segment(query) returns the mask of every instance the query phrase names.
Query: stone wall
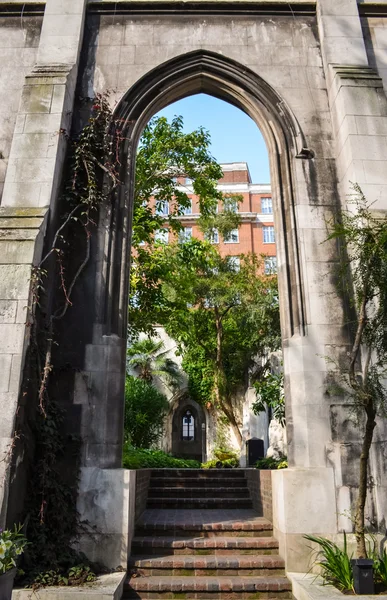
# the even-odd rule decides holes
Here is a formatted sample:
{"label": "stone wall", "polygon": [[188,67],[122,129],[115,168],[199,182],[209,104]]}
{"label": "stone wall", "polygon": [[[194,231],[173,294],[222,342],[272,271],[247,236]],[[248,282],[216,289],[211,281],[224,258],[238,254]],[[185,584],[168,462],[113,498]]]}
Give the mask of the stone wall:
{"label": "stone wall", "polygon": [[[352,458],[357,456],[358,439],[350,439],[351,451],[347,452],[345,399],[332,395],[326,357],[345,358],[351,342],[348,308],[334,286],[338,248],[333,240],[326,242],[326,222],[346,203],[351,181],[357,181],[377,208],[387,210],[387,101],[385,93],[385,23],[367,13],[367,2],[361,6],[362,22],[356,1],[319,0],[316,5],[280,3],[265,5],[251,1],[251,13],[230,0],[227,14],[196,2],[174,5],[172,10],[144,1],[138,9],[121,2],[74,0],[47,0],[40,34],[41,17],[30,16],[22,7],[31,3],[0,2],[0,7],[12,5],[19,16],[0,15],[0,52],[5,45],[0,96],[0,149],[7,158],[0,157],[4,186],[0,211],[0,469],[2,516],[6,514],[16,415],[20,416],[20,446],[13,460],[17,471],[30,450],[25,446],[24,406],[33,404],[20,385],[29,339],[28,318],[31,267],[42,256],[44,234],[58,216],[58,197],[65,164],[66,142],[59,130],[78,126],[86,116],[80,98],[111,90],[111,101],[126,124],[124,185],[112,202],[101,209],[90,264],[75,295],[74,305],[58,329],[59,352],[51,382],[66,409],[68,433],[82,437],[82,468],[102,470],[95,481],[102,486],[121,463],[123,404],[131,202],[133,198],[135,149],[143,126],[159,109],[177,99],[198,92],[211,93],[247,111],[264,133],[270,156],[275,224],[277,233],[289,468],[273,473],[273,520],[284,557],[293,568],[303,568],[303,533],[336,534],[339,526],[337,515],[349,509],[355,484]],[[380,427],[372,453],[372,512],[380,528],[385,524],[385,431]],[[12,476],[15,495],[22,497],[19,477]],[[82,494],[96,486],[85,474]],[[34,48],[39,40],[35,64],[30,67],[22,61],[35,62]],[[126,487],[125,479],[117,475],[116,485]],[[84,504],[85,512],[93,510],[90,502]]]}
{"label": "stone wall", "polygon": [[0,204],[12,141],[14,133],[18,133],[23,124],[23,119],[17,119],[20,100],[25,78],[30,72],[36,61],[41,28],[43,19],[41,15],[32,16],[27,10],[24,17],[16,16],[9,16],[0,9],[0,62],[1,66],[0,73]]}

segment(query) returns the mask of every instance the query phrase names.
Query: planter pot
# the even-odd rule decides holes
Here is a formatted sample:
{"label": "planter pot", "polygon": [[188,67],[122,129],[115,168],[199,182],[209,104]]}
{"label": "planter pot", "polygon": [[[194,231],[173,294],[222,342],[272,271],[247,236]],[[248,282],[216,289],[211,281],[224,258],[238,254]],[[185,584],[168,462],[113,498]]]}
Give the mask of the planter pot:
{"label": "planter pot", "polygon": [[13,585],[15,577],[17,572],[17,568],[13,568],[0,575],[0,600],[11,600]]}
{"label": "planter pot", "polygon": [[356,594],[361,595],[371,595],[375,593],[374,587],[373,566],[373,560],[367,559],[351,559],[354,581],[354,589]]}

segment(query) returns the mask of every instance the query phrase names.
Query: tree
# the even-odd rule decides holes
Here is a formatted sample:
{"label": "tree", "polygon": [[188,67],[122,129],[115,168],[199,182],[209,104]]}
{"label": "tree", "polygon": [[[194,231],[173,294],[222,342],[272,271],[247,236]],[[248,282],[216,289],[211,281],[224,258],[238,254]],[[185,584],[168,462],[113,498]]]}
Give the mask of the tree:
{"label": "tree", "polygon": [[159,440],[162,434],[163,421],[169,409],[169,404],[167,398],[155,388],[152,384],[145,380],[127,375],[125,387],[125,410],[124,429],[126,441],[138,448],[149,448]]}
{"label": "tree", "polygon": [[[131,293],[129,305],[129,338],[136,339],[141,331],[154,335],[154,325],[162,318],[166,303],[161,283],[169,267],[164,260],[162,245],[155,240],[155,231],[165,228],[176,236],[182,228],[180,217],[192,203],[183,185],[177,183],[177,177],[187,177],[191,181],[194,193],[198,196],[201,216],[200,220],[210,236],[216,222],[224,233],[238,225],[239,218],[231,204],[239,201],[239,197],[224,196],[217,188],[217,183],[223,174],[220,166],[210,154],[210,134],[201,127],[190,133],[183,133],[183,117],[175,117],[170,124],[165,118],[155,118],[150,121],[143,133],[137,154],[132,243],[133,251],[133,262],[131,272]],[[156,213],[167,201],[170,209],[168,216]],[[216,214],[219,201],[226,204],[222,216]]]}
{"label": "tree", "polygon": [[284,378],[283,373],[275,373],[271,372],[269,364],[269,371],[265,368],[263,371],[262,376],[254,385],[258,399],[252,404],[252,409],[255,414],[259,414],[260,412],[264,412],[270,407],[273,416],[283,428],[286,424],[285,415]]}
{"label": "tree", "polygon": [[343,211],[340,220],[330,223],[331,232],[328,239],[336,239],[340,241],[341,257],[341,266],[339,274],[340,292],[352,296],[357,315],[357,320],[352,348],[350,353],[348,369],[342,372],[346,392],[349,396],[357,415],[362,438],[362,445],[359,466],[359,487],[354,520],[358,558],[365,558],[367,554],[365,539],[365,505],[367,494],[368,461],[375,427],[377,415],[385,417],[387,412],[386,391],[384,383],[386,374],[387,352],[387,224],[384,214],[382,218],[367,205],[366,199],[358,185],[354,185],[356,196],[354,211]]}
{"label": "tree", "polygon": [[182,375],[178,366],[168,355],[169,351],[164,349],[164,344],[162,340],[158,340],[148,337],[135,341],[127,350],[127,365],[133,368],[137,373],[139,378],[152,384],[155,378],[159,378],[164,383],[174,391],[178,387],[182,380]]}
{"label": "tree", "polygon": [[191,391],[198,401],[205,403],[210,402],[226,416],[240,445],[242,441],[238,394],[246,389],[250,375],[254,376],[256,357],[265,353],[269,347],[274,350],[280,347],[279,315],[276,277],[262,275],[262,261],[254,255],[242,256],[238,265],[228,257],[222,258],[215,247],[210,242],[193,239],[183,244],[173,244],[163,248],[164,259],[171,267],[163,280],[163,292],[168,304],[165,308],[162,324],[170,336],[177,342],[183,357],[183,367],[190,378]]}

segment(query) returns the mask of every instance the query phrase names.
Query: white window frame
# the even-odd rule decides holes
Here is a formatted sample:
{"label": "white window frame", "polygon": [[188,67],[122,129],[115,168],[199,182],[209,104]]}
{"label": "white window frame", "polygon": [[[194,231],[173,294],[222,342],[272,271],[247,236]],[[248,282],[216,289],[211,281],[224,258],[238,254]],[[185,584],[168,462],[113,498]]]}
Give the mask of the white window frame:
{"label": "white window frame", "polygon": [[192,239],[192,227],[183,227],[183,229],[179,231],[178,238],[179,243],[184,243]]}
{"label": "white window frame", "polygon": [[163,228],[156,230],[154,236],[154,241],[158,243],[167,244],[168,244],[169,238],[169,232],[166,228]]}
{"label": "white window frame", "polygon": [[169,202],[166,200],[158,204],[160,205],[158,207],[156,203],[155,211],[158,216],[168,216],[169,214]]}
{"label": "white window frame", "polygon": [[230,231],[230,233],[226,236],[224,238],[224,243],[226,244],[230,244],[239,243],[239,229],[234,229]]}
{"label": "white window frame", "polygon": [[212,244],[218,244],[219,242],[219,233],[218,229],[214,228],[211,232],[212,233],[206,233],[204,237],[206,238],[204,239],[208,241]]}
{"label": "white window frame", "polygon": [[[275,243],[275,235],[274,226],[264,226],[262,227],[263,233],[263,243],[266,244],[270,243],[273,244]],[[271,239],[266,239],[269,238]]]}
{"label": "white window frame", "polygon": [[232,197],[227,197],[229,198],[224,198],[223,205],[224,203],[224,210],[235,213],[239,213],[239,206],[237,200],[236,200]]}
{"label": "white window frame", "polygon": [[277,257],[275,256],[266,256],[264,259],[264,271],[266,275],[270,275],[278,273],[277,272]]}
{"label": "white window frame", "polygon": [[183,215],[189,216],[187,215],[192,215],[192,199],[190,199],[190,206],[183,209]]}
{"label": "white window frame", "polygon": [[[273,214],[272,199],[272,197],[261,197],[261,214]],[[264,208],[264,201],[267,201],[268,206],[265,206]]]}

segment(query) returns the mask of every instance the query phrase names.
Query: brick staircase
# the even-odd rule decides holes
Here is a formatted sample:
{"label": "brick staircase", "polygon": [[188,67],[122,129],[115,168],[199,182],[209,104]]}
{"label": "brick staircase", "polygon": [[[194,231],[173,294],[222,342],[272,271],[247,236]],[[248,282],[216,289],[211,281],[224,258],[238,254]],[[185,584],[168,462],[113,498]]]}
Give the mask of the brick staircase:
{"label": "brick staircase", "polygon": [[285,576],[284,563],[278,554],[278,542],[272,537],[272,524],[253,510],[245,474],[242,469],[229,470],[154,470],[150,482],[147,508],[137,523],[124,593],[125,599],[162,599],[235,600],[275,598],[287,599],[292,597],[290,584]]}

